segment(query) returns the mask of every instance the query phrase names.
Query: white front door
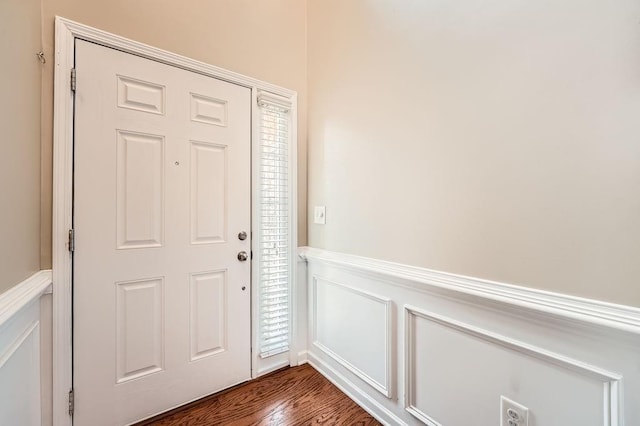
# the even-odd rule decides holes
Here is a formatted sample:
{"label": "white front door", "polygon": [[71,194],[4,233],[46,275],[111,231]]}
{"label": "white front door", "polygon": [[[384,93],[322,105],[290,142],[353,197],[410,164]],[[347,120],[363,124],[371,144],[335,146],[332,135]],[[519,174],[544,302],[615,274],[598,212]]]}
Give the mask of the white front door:
{"label": "white front door", "polygon": [[75,96],[74,175],[74,225],[76,240],[73,262],[73,348],[73,376],[75,395],[74,425],[119,425],[132,423],[249,379],[250,373],[250,260],[239,261],[238,252],[250,253],[250,238],[239,239],[241,231],[250,235],[250,89],[80,40],[76,42],[77,90]]}

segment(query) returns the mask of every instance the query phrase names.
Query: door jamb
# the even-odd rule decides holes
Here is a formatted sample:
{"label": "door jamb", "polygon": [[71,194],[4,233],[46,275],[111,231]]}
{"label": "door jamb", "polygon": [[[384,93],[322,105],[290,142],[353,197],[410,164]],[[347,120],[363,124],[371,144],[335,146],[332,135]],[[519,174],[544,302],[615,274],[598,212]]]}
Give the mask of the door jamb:
{"label": "door jamb", "polygon": [[[72,257],[68,245],[68,233],[72,226],[73,140],[74,96],[71,90],[71,72],[75,62],[75,39],[78,38],[180,68],[246,87],[251,89],[252,109],[252,156],[255,156],[258,114],[256,102],[257,91],[263,90],[291,99],[292,105],[292,129],[290,157],[291,187],[290,201],[291,221],[290,245],[292,253],[296,253],[297,241],[297,148],[297,92],[166,51],[56,16],[55,21],[54,133],[53,138],[53,222],[52,226],[53,322],[53,425],[58,426],[71,426],[72,418],[68,412],[70,391],[72,387]],[[292,254],[290,267],[292,280],[291,297],[292,323],[292,336],[296,336],[296,295],[295,282],[297,261]],[[292,337],[290,352],[290,365],[297,365],[297,344]],[[252,190],[252,217],[256,217],[255,211],[257,192]],[[256,330],[252,307],[251,340]],[[252,354],[252,378],[255,376],[254,354]],[[256,288],[256,277],[252,275],[252,288]]]}

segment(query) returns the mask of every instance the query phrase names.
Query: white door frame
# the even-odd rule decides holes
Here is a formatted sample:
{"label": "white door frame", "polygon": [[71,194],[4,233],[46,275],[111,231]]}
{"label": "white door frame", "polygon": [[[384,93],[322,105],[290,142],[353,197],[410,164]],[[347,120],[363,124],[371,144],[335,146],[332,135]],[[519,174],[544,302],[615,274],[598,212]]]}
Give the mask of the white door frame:
{"label": "white door frame", "polygon": [[[159,62],[250,88],[252,94],[252,158],[257,159],[259,144],[253,143],[258,137],[258,124],[257,97],[258,91],[267,91],[290,99],[292,103],[290,165],[291,186],[290,193],[291,230],[290,235],[291,252],[290,269],[292,277],[296,277],[296,263],[294,255],[297,244],[297,148],[297,92],[137,42],[60,17],[56,17],[54,101],[53,202],[52,248],[53,266],[53,425],[58,426],[70,426],[73,420],[68,411],[70,390],[72,386],[72,257],[68,247],[69,231],[72,227],[73,179],[73,138],[74,98],[71,89],[71,74],[75,61],[75,38],[82,39]],[[296,290],[292,284],[291,304],[292,324],[290,355],[290,365],[297,365],[297,343],[293,338],[296,334]],[[252,161],[252,228],[256,227],[257,212],[256,169],[259,161]],[[256,335],[257,296],[257,274],[252,274],[252,336]],[[252,378],[258,375],[256,354],[252,354]],[[253,252],[258,253],[256,248],[252,246]]]}

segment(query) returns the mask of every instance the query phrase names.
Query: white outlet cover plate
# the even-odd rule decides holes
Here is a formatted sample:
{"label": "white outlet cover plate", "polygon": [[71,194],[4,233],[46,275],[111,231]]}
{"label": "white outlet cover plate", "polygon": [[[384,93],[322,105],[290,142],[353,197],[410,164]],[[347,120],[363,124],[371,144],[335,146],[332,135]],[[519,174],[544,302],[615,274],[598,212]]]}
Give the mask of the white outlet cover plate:
{"label": "white outlet cover plate", "polygon": [[[510,426],[514,425],[521,426],[528,426],[528,417],[529,409],[526,407],[504,396],[501,396],[500,403],[500,417],[501,419],[500,426]],[[510,417],[508,413],[510,409],[517,413],[517,418]],[[510,418],[516,422],[514,423],[509,423]]]}
{"label": "white outlet cover plate", "polygon": [[317,224],[326,224],[326,207],[324,206],[315,206],[314,213],[314,223]]}

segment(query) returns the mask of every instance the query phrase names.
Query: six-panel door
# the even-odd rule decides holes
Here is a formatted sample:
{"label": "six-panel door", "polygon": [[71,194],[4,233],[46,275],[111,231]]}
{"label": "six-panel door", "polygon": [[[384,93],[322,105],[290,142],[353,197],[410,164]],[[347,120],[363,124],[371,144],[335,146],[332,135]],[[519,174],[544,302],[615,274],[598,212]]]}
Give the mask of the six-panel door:
{"label": "six-panel door", "polygon": [[75,99],[74,172],[74,226],[77,235],[74,262],[74,386],[76,393],[75,425],[111,425],[132,423],[235,384],[250,379],[250,262],[239,262],[237,253],[250,250],[250,241],[237,239],[238,233],[250,229],[250,89],[238,86],[88,42],[76,41],[77,90]]}

